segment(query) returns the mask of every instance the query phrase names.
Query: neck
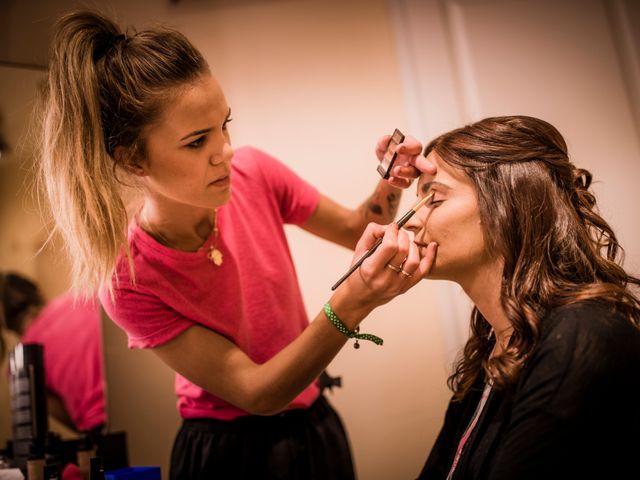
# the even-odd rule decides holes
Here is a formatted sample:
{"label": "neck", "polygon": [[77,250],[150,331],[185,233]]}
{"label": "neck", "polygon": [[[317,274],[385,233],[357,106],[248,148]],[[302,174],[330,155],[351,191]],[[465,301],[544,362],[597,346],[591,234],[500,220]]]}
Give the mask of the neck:
{"label": "neck", "polygon": [[496,337],[496,343],[493,351],[491,355],[492,357],[499,354],[507,347],[513,328],[501,303],[501,294],[503,263],[502,261],[496,261],[491,264],[479,274],[460,284],[483,316],[491,326]]}
{"label": "neck", "polygon": [[186,251],[196,251],[203,245],[216,225],[216,210],[180,205],[160,205],[154,201],[147,198],[138,216],[139,226],[161,243],[171,248]]}

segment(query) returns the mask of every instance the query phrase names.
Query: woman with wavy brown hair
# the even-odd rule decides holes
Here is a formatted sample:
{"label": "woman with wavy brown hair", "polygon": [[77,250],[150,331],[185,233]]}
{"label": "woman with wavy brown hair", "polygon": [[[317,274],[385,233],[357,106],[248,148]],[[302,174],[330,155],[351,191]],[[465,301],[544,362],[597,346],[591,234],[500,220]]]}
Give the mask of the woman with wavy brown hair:
{"label": "woman with wavy brown hair", "polygon": [[437,166],[437,174],[421,174],[417,195],[435,194],[431,207],[416,214],[408,224],[420,249],[435,241],[439,251],[427,278],[456,281],[474,302],[470,336],[449,383],[454,393],[440,434],[419,477],[432,479],[515,478],[617,478],[634,467],[640,432],[640,304],[634,291],[640,281],[622,268],[622,250],[612,229],[597,212],[595,198],[590,189],[591,173],[571,164],[563,137],[551,124],[530,116],[492,117],[445,134],[432,141],[425,149],[426,161]]}

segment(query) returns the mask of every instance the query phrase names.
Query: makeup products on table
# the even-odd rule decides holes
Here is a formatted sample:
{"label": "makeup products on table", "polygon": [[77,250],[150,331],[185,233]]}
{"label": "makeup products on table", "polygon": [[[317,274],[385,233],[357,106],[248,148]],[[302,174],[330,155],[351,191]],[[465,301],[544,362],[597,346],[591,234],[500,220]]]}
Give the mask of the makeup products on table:
{"label": "makeup products on table", "polygon": [[[374,244],[358,261],[354,263],[351,267],[331,288],[332,291],[336,289],[346,279],[361,266],[365,259],[372,255],[382,242],[383,238],[381,236]],[[431,193],[421,199],[404,215],[396,222],[398,228],[402,228],[417,211],[428,202],[429,202],[435,194]]]}
{"label": "makeup products on table", "polygon": [[28,460],[32,464],[32,468],[39,469],[44,465],[45,441],[47,434],[48,424],[45,385],[43,348],[41,344],[20,343],[9,353],[9,384],[11,404],[11,415],[13,446],[13,458],[15,466],[26,470]]}
{"label": "makeup products on table", "polygon": [[397,157],[395,149],[398,145],[404,141],[405,136],[397,129],[395,129],[390,139],[389,143],[381,161],[377,169],[378,173],[385,179],[389,178],[391,169],[393,166]]}

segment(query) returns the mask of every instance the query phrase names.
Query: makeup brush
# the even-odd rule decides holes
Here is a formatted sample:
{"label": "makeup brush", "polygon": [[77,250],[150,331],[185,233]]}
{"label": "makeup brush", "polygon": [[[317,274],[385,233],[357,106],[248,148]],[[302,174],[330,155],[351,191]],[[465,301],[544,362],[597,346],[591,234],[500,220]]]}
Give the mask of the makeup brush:
{"label": "makeup brush", "polygon": [[[382,242],[383,238],[381,236],[374,244],[359,260],[355,263],[351,267],[331,288],[332,291],[336,289],[339,285],[361,266],[365,259],[372,255]],[[402,228],[414,214],[434,196],[434,192],[421,199],[404,215],[396,222],[398,228]]]}

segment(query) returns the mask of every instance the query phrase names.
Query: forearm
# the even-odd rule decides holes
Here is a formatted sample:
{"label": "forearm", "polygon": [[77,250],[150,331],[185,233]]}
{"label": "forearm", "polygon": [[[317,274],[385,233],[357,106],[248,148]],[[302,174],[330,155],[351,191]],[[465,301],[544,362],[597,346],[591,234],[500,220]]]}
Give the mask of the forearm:
{"label": "forearm", "polygon": [[[335,328],[321,311],[300,336],[267,362],[250,369],[244,383],[249,391],[246,398],[252,399],[251,412],[259,414],[273,414],[283,410],[312,382],[318,377],[345,344],[348,338]],[[341,297],[342,291],[333,296],[329,301],[332,308],[349,330],[354,330],[372,309],[371,307],[348,307]]]}
{"label": "forearm", "polygon": [[368,224],[375,223],[383,225],[391,223],[396,217],[399,203],[401,198],[402,190],[391,185],[385,180],[380,180],[375,190],[362,205],[355,209],[349,209],[344,207],[325,196],[321,196],[318,206],[313,214],[302,226],[307,231],[320,237],[351,249],[355,248],[357,243]]}
{"label": "forearm", "polygon": [[380,224],[387,224],[392,222],[396,217],[400,200],[401,200],[402,190],[391,185],[385,180],[380,180],[377,185],[373,193],[358,209],[360,220],[358,238],[368,223],[373,222]]}
{"label": "forearm", "polygon": [[46,396],[47,402],[47,410],[50,415],[63,424],[74,431],[77,431],[77,427],[75,425],[66,409],[62,400],[60,397],[48,391],[47,392]]}

